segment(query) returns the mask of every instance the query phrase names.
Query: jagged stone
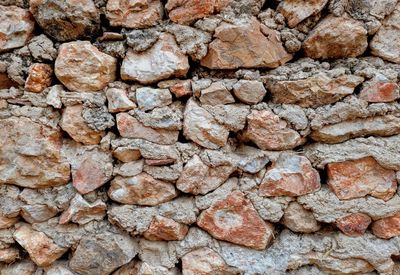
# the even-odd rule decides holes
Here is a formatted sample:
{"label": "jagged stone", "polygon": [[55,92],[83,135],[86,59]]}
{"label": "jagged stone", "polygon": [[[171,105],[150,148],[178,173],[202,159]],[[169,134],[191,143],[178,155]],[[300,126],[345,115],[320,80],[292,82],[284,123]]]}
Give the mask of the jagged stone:
{"label": "jagged stone", "polygon": [[400,235],[400,216],[399,212],[398,212],[393,215],[389,217],[383,218],[376,221],[372,224],[372,231],[376,236],[380,238],[387,239]]}
{"label": "jagged stone", "polygon": [[176,241],[184,239],[184,238],[188,231],[188,225],[180,224],[171,219],[166,218],[161,216],[156,216],[153,220],[149,227],[149,229],[145,231],[143,235],[146,239],[154,241],[158,241],[162,240],[169,241]]}
{"label": "jagged stone", "polygon": [[296,202],[291,202],[286,209],[283,217],[282,222],[286,227],[295,232],[304,233],[312,233],[318,231],[320,227],[319,223],[315,219],[312,212],[305,209],[301,205]]}
{"label": "jagged stone", "polygon": [[168,89],[154,89],[146,87],[142,87],[144,88],[138,88],[136,91],[136,100],[138,104],[138,107],[144,111],[148,111],[153,109],[157,107],[163,107],[168,105],[172,103],[172,96]]}
{"label": "jagged stone", "polygon": [[213,83],[207,88],[201,91],[201,94],[199,98],[200,102],[204,105],[213,105],[226,104],[233,103],[236,101],[235,100],[223,83],[219,82],[214,82],[216,83]]}
{"label": "jagged stone", "polygon": [[124,89],[118,88],[110,88],[106,90],[106,94],[108,103],[108,110],[109,112],[114,113],[128,111],[135,108],[135,104],[128,98],[127,93]]}
{"label": "jagged stone", "polygon": [[355,213],[339,218],[336,222],[336,226],[345,234],[349,236],[360,236],[364,234],[368,227],[371,222],[371,218],[369,216],[362,213]]}
{"label": "jagged stone", "polygon": [[53,70],[50,65],[41,63],[34,63],[30,68],[28,77],[25,83],[25,89],[31,92],[39,93],[43,91],[43,90],[51,85],[52,79]]}
{"label": "jagged stone", "polygon": [[390,82],[376,81],[378,82],[373,82],[369,85],[360,91],[360,98],[366,100],[366,101],[375,103],[380,102],[390,102],[394,101],[399,98],[400,98],[399,87],[396,83]]}
{"label": "jagged stone", "polygon": [[300,23],[309,17],[318,13],[323,9],[328,2],[328,0],[319,0],[307,2],[303,2],[298,0],[285,0],[278,6],[277,11],[281,13],[286,19],[289,27],[291,28],[295,27]]}
{"label": "jagged stone", "polygon": [[63,224],[67,223],[71,221],[75,223],[81,224],[85,224],[93,220],[102,220],[106,214],[106,204],[100,200],[96,200],[94,203],[90,203],[85,200],[81,195],[77,194],[70,202],[69,208],[65,211],[64,211],[60,217],[59,224]]}

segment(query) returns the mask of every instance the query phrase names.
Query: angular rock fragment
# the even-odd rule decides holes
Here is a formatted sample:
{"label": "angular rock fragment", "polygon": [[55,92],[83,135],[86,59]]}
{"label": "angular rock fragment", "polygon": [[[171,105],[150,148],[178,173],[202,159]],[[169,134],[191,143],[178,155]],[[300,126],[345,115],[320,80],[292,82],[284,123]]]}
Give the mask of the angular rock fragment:
{"label": "angular rock fragment", "polygon": [[191,95],[192,93],[192,85],[191,80],[166,80],[168,81],[161,82],[157,85],[161,88],[169,88],[172,93],[178,98]]}
{"label": "angular rock fragment", "polygon": [[268,110],[253,110],[247,118],[248,125],[243,134],[243,139],[252,141],[260,148],[264,150],[282,150],[291,149],[301,144],[302,143],[302,139],[299,133],[287,127],[287,123],[279,118],[277,115]]}
{"label": "angular rock fragment", "polygon": [[141,88],[136,89],[136,100],[140,109],[144,111],[148,111],[153,109],[157,107],[163,107],[168,105],[172,103],[172,96],[168,89],[156,89],[145,87]]}
{"label": "angular rock fragment", "polygon": [[34,223],[41,222],[45,221],[57,215],[58,213],[57,209],[55,209],[46,205],[43,205],[38,204],[34,205],[25,205],[21,207],[21,211],[20,214],[24,220],[32,224]]}
{"label": "angular rock fragment", "polygon": [[319,223],[315,219],[311,211],[306,210],[301,205],[296,202],[291,202],[285,210],[284,215],[282,219],[282,223],[291,230],[295,232],[304,233],[312,233],[318,231],[320,227]]}
{"label": "angular rock fragment", "polygon": [[233,88],[233,92],[236,97],[243,102],[247,104],[251,104],[251,105],[259,103],[263,99],[267,92],[262,83],[262,82],[257,81],[253,80],[239,80],[238,82],[234,84]]}
{"label": "angular rock fragment", "polygon": [[82,39],[90,39],[100,30],[100,14],[92,0],[81,0],[77,1],[73,0],[60,1],[56,0],[30,0],[30,10],[38,23],[45,33],[59,41],[66,41]]}
{"label": "angular rock fragment", "polygon": [[163,13],[163,8],[162,3],[158,0],[143,1],[143,0],[126,1],[122,0],[111,0],[107,2],[106,11],[106,15],[112,26],[122,26],[128,28],[144,28],[152,26],[156,24],[160,20]]}
{"label": "angular rock fragment", "polygon": [[390,82],[376,81],[378,82],[372,83],[360,91],[360,98],[369,102],[375,103],[380,102],[390,102],[394,101],[400,97],[399,87],[396,83]]}
{"label": "angular rock fragment", "polygon": [[135,53],[132,49],[128,50],[121,67],[121,78],[124,80],[129,80],[136,81],[142,84],[149,84],[172,77],[172,76],[181,77],[185,76],[189,68],[188,58],[181,51],[177,45],[172,34],[162,33],[157,42],[149,49],[140,53]]}
{"label": "angular rock fragment", "polygon": [[266,172],[261,182],[259,189],[259,194],[262,196],[299,196],[314,192],[319,190],[321,186],[319,172],[312,167],[310,162],[306,157],[302,156],[287,154],[281,154],[277,160],[273,164]]}
{"label": "angular rock fragment", "polygon": [[184,239],[188,231],[188,226],[183,224],[178,223],[171,219],[160,216],[156,216],[151,223],[148,230],[144,232],[143,236],[149,240],[158,241],[162,240],[169,241],[176,241]]}
{"label": "angular rock fragment", "polygon": [[261,219],[251,203],[241,191],[234,191],[224,199],[216,202],[209,208],[203,211],[198,218],[197,223],[199,227],[205,230],[215,238],[259,250],[263,250],[271,240],[273,235],[273,228],[271,224],[266,223]]}
{"label": "angular rock fragment", "polygon": [[134,108],[135,104],[128,98],[127,93],[124,89],[116,88],[110,88],[106,90],[106,94],[108,103],[108,111],[112,113],[122,112],[130,110]]}
{"label": "angular rock fragment", "polygon": [[84,119],[82,115],[83,107],[82,105],[75,105],[71,106],[67,106],[63,111],[62,117],[60,123],[61,128],[69,134],[75,141],[83,143],[88,145],[99,144],[101,140],[104,135],[104,131],[96,131],[90,128]]}
{"label": "angular rock fragment", "polygon": [[0,249],[0,262],[8,263],[12,263],[18,261],[19,257],[19,251],[18,249],[14,247],[9,247],[11,248]]}
{"label": "angular rock fragment", "polygon": [[217,82],[212,84],[207,88],[201,91],[201,94],[199,99],[202,104],[207,105],[213,105],[226,104],[233,103],[236,101],[235,100],[224,84],[220,82]]}
{"label": "angular rock fragment", "polygon": [[53,70],[50,65],[41,63],[34,63],[30,68],[28,77],[25,83],[25,89],[31,92],[39,93],[43,91],[43,90],[51,85],[52,79]]}
{"label": "angular rock fragment", "polygon": [[118,202],[126,204],[133,204],[153,206],[170,200],[177,196],[177,192],[172,184],[163,181],[157,180],[145,173],[141,173],[135,176],[126,178],[118,176],[114,178],[108,191],[108,194],[111,199]]}
{"label": "angular rock fragment", "polygon": [[224,105],[220,104],[215,106],[209,105],[203,105],[202,107],[212,114],[217,121],[219,123],[227,127],[231,131],[237,132],[244,129],[246,124],[246,117],[250,114],[250,110],[249,106],[242,104],[230,104]]}
{"label": "angular rock fragment", "polygon": [[0,216],[0,229],[6,229],[11,227],[16,223],[18,222],[19,218],[17,217],[8,217],[1,215]]}
{"label": "angular rock fragment", "polygon": [[203,108],[198,105],[193,99],[190,99],[186,105],[184,116],[184,122],[183,133],[187,138],[192,140],[198,144],[204,147],[211,149],[217,149],[223,146],[227,143],[229,132],[225,127],[216,122],[212,115]]}
{"label": "angular rock fragment", "polygon": [[327,165],[328,183],[329,186],[337,196],[340,199],[347,199],[363,197],[369,195],[382,199],[386,201],[393,197],[397,188],[397,183],[395,173],[393,170],[386,169],[379,165],[375,159],[371,157],[366,157],[356,160],[352,160],[336,163],[331,163]]}
{"label": "angular rock fragment", "polygon": [[102,220],[106,214],[106,208],[107,208],[105,203],[99,200],[95,201],[94,203],[90,203],[85,200],[81,195],[77,194],[71,201],[68,209],[61,214],[60,218],[59,223],[62,224],[68,223],[69,221],[80,224],[85,224],[93,220]]}
{"label": "angular rock fragment", "polygon": [[312,58],[317,59],[356,57],[364,53],[368,46],[367,35],[367,30],[364,28],[362,23],[353,19],[342,17],[327,16],[315,27],[304,42],[303,46],[305,55]]}
{"label": "angular rock fragment", "polygon": [[40,62],[42,62],[46,60],[49,61],[53,61],[56,59],[57,55],[57,51],[54,47],[54,43],[47,36],[43,34],[42,34],[31,39],[29,44],[28,47],[31,54],[34,59]]}
{"label": "angular rock fragment", "polygon": [[34,274],[35,270],[36,272],[37,266],[31,261],[26,259],[21,261],[10,264],[7,264],[3,266],[0,263],[1,272],[2,270],[2,275],[12,275],[16,274],[23,275],[29,275]]}
{"label": "angular rock fragment", "polygon": [[23,9],[16,6],[6,6],[0,5],[0,53],[16,48],[24,46],[29,40],[32,37],[35,23],[31,15],[28,11]]}
{"label": "angular rock fragment", "polygon": [[53,240],[48,237],[43,233],[32,229],[31,225],[23,224],[19,224],[16,230],[13,235],[14,239],[28,252],[31,259],[39,266],[47,266],[51,264],[65,253],[68,249],[59,246],[54,243]]}
{"label": "angular rock fragment", "polygon": [[356,236],[360,236],[364,234],[368,227],[371,222],[371,218],[367,215],[362,213],[354,213],[356,214],[351,214],[343,217],[336,220],[336,226],[346,235],[355,237]]}
{"label": "angular rock fragment", "polygon": [[320,12],[328,2],[328,0],[323,0],[309,1],[305,2],[300,0],[283,0],[280,4],[276,10],[281,13],[286,19],[289,27],[292,28],[296,27],[297,25],[309,17],[316,14]]}
{"label": "angular rock fragment", "polygon": [[158,208],[158,213],[163,216],[174,220],[177,222],[189,225],[195,223],[199,212],[195,205],[194,198],[192,197],[188,197],[182,196],[170,201],[160,204]]}
{"label": "angular rock fragment", "polygon": [[392,216],[380,219],[380,220],[375,221],[372,225],[372,230],[373,234],[380,238],[387,239],[397,236],[400,236],[400,212],[397,212]]}
{"label": "angular rock fragment", "polygon": [[292,59],[291,55],[287,53],[278,38],[277,33],[264,25],[260,24],[254,17],[249,22],[236,25],[227,23],[222,23],[215,31],[215,40],[209,44],[209,50],[207,54],[201,61],[201,65],[211,69],[226,69],[249,68],[255,68],[259,67],[266,68],[275,68],[283,64]]}
{"label": "angular rock fragment", "polygon": [[80,92],[92,92],[101,90],[106,87],[108,83],[114,81],[116,74],[116,70],[117,60],[111,56],[101,52],[88,41],[75,41],[73,42],[65,43],[60,46],[58,55],[55,64],[55,74],[60,81],[70,90]]}

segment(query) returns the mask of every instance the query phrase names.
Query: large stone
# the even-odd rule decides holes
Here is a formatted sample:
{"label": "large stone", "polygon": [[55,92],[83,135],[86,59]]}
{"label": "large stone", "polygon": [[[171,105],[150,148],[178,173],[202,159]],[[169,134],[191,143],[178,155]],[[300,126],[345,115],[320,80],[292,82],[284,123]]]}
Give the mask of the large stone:
{"label": "large stone", "polygon": [[336,226],[346,235],[355,237],[356,236],[360,236],[364,234],[368,227],[371,222],[371,218],[367,215],[362,213],[355,213],[339,218],[336,222]]}
{"label": "large stone", "polygon": [[219,82],[214,82],[216,83],[213,83],[207,88],[201,91],[201,94],[199,99],[202,104],[205,105],[216,105],[233,103],[236,101],[235,100],[223,83]]}
{"label": "large stone", "polygon": [[196,20],[204,17],[218,12],[229,4],[230,0],[207,0],[189,1],[173,0],[169,0],[165,6],[168,13],[169,18],[174,22],[181,24],[189,24]]}
{"label": "large stone", "polygon": [[311,16],[319,13],[324,8],[328,1],[329,0],[316,0],[312,1],[292,0],[285,0],[280,3],[277,9],[278,13],[279,12],[286,18],[288,26],[291,28],[293,28],[306,19]]}
{"label": "large stone", "polygon": [[160,216],[156,216],[151,223],[148,230],[145,231],[143,235],[146,239],[156,241],[164,240],[167,241],[176,241],[184,239],[189,229],[187,225],[182,224],[178,223],[172,219],[167,218]]}
{"label": "large stone", "polygon": [[72,91],[91,92],[102,90],[109,83],[115,80],[117,61],[114,57],[101,52],[88,41],[75,41],[73,42],[65,43],[60,46],[58,56],[55,62],[55,74],[62,84]]}
{"label": "large stone", "polygon": [[130,110],[135,108],[135,104],[128,98],[126,90],[119,88],[110,88],[106,90],[106,94],[108,103],[108,111],[112,113],[122,112]]}
{"label": "large stone", "polygon": [[253,17],[251,20],[245,23],[241,23],[236,25],[228,23],[222,23],[215,31],[215,40],[209,44],[209,50],[207,54],[201,61],[201,65],[211,69],[224,69],[251,68],[255,68],[259,67],[266,68],[275,68],[283,64],[292,59],[292,56],[286,52],[280,41],[276,32],[263,25]]}
{"label": "large stone", "polygon": [[217,122],[212,115],[203,108],[198,105],[192,98],[187,102],[184,114],[184,123],[183,132],[185,136],[189,139],[202,146],[211,149],[217,149],[225,145],[227,141],[229,133],[228,129]]}
{"label": "large stone", "polygon": [[60,123],[61,128],[69,134],[71,138],[78,142],[89,145],[99,144],[101,140],[104,135],[104,131],[97,131],[90,128],[84,119],[82,115],[83,107],[82,105],[75,105],[71,106],[67,106],[63,111],[62,117]]}
{"label": "large stone", "polygon": [[52,79],[53,70],[51,66],[47,64],[39,63],[34,63],[30,68],[28,77],[25,83],[25,89],[31,92],[41,93],[43,90],[51,85]]}
{"label": "large stone", "polygon": [[400,97],[399,87],[396,83],[392,82],[377,81],[371,83],[366,87],[360,91],[360,98],[372,103],[385,102],[390,102],[394,101]]}
{"label": "large stone", "polygon": [[367,30],[364,28],[362,23],[353,19],[342,17],[327,16],[313,29],[303,44],[304,52],[306,56],[316,59],[343,58],[352,57],[356,57],[364,53],[368,46],[367,35]]}
{"label": "large stone", "polygon": [[53,242],[53,240],[48,237],[43,233],[32,229],[31,225],[25,224],[18,224],[17,228],[13,235],[14,239],[28,252],[31,259],[39,266],[47,266],[51,264],[56,260],[62,256],[68,249],[59,246]]}
{"label": "large stone", "polygon": [[124,80],[131,80],[139,82],[143,84],[149,84],[172,77],[172,76],[181,77],[185,76],[189,69],[188,57],[183,54],[176,43],[173,35],[166,33],[162,33],[157,42],[149,49],[143,52],[139,53],[134,52],[132,49],[129,49],[123,61],[121,68],[121,78]]}
{"label": "large stone", "polygon": [[20,256],[19,255],[19,251],[17,248],[11,247],[10,248],[0,249],[0,262],[8,263],[9,264],[18,261]]}
{"label": "large stone", "polygon": [[32,37],[35,23],[31,15],[28,11],[23,9],[16,6],[4,6],[0,5],[0,53],[6,51],[24,46],[29,40]]}
{"label": "large stone", "polygon": [[241,101],[247,104],[251,104],[251,105],[259,103],[263,99],[267,92],[262,83],[258,81],[254,80],[239,80],[238,82],[234,84],[233,88],[233,92],[236,97]]}
{"label": "large stone", "polygon": [[163,13],[163,6],[160,0],[136,0],[132,1],[120,0],[111,0],[107,2],[106,13],[107,17],[110,22],[111,26],[120,26],[128,28],[144,28],[152,26],[156,24],[160,20]]}
{"label": "large stone", "polygon": [[136,176],[124,178],[119,176],[115,177],[111,184],[108,194],[111,199],[118,202],[126,204],[133,204],[153,206],[170,200],[177,196],[177,193],[174,186],[170,183],[158,180],[145,173],[141,173]]}
{"label": "large stone", "polygon": [[198,226],[205,230],[215,238],[218,239],[249,247],[254,249],[261,250],[265,249],[268,244],[272,239],[273,235],[273,227],[262,220],[249,200],[245,198],[245,195],[239,191],[234,191],[224,199],[216,202],[209,208],[203,211],[198,218],[197,222]]}
{"label": "large stone", "polygon": [[295,104],[304,107],[316,107],[333,103],[348,95],[352,94],[356,86],[358,86],[364,79],[361,77],[353,75],[344,75],[334,78],[330,77],[324,73],[320,73],[305,79],[276,81],[268,81],[267,86],[268,90],[271,92],[273,101],[274,103]]}
{"label": "large stone", "polygon": [[386,60],[397,63],[400,63],[400,48],[399,44],[400,40],[400,35],[398,30],[400,26],[400,5],[398,4],[393,12],[387,17],[385,19],[382,26],[375,35],[370,43],[371,54],[378,56]]}
{"label": "large stone", "polygon": [[70,171],[69,164],[61,161],[60,155],[60,151],[62,143],[62,135],[60,131],[37,123],[28,118],[22,117],[13,117],[5,119],[0,119],[0,183],[7,184],[13,184],[24,187],[35,188],[39,188],[62,185],[67,183],[70,177]]}
{"label": "large stone", "polygon": [[296,202],[291,202],[285,210],[284,215],[282,219],[282,223],[288,228],[294,232],[303,233],[312,233],[320,230],[320,226],[314,217],[312,212],[307,210],[302,206]]}
{"label": "large stone", "polygon": [[155,89],[147,87],[144,87],[136,89],[136,100],[139,108],[143,110],[144,111],[148,111],[153,109],[157,107],[163,107],[168,105],[172,103],[172,96],[168,89]]}
{"label": "large stone", "polygon": [[83,39],[91,39],[100,29],[100,14],[92,0],[67,0],[63,1],[53,0],[30,0],[30,10],[38,23],[45,33],[59,41],[65,41]]}
{"label": "large stone", "polygon": [[259,189],[259,194],[262,196],[299,196],[314,192],[319,190],[321,186],[319,172],[312,167],[310,161],[306,158],[307,157],[283,153],[278,158],[266,172],[261,182]]}
{"label": "large stone", "polygon": [[397,188],[397,184],[395,171],[381,167],[373,157],[366,157],[356,160],[352,160],[336,163],[331,163],[327,165],[328,184],[339,199],[347,199],[363,197],[369,195],[382,199],[386,201],[393,197]]}
{"label": "large stone", "polygon": [[97,200],[92,203],[87,202],[81,195],[77,194],[70,202],[68,209],[61,214],[59,222],[61,224],[65,224],[71,221],[75,223],[81,224],[85,224],[93,220],[102,220],[106,214],[106,205],[103,201]]}
{"label": "large stone", "polygon": [[392,216],[384,218],[381,219],[376,221],[372,224],[372,228],[373,234],[380,238],[387,239],[397,236],[400,236],[400,212],[398,212]]}
{"label": "large stone", "polygon": [[302,143],[302,139],[299,133],[287,126],[287,122],[281,119],[271,111],[267,110],[253,110],[247,118],[248,125],[243,134],[243,139],[252,141],[260,148],[264,150],[283,150],[295,148]]}

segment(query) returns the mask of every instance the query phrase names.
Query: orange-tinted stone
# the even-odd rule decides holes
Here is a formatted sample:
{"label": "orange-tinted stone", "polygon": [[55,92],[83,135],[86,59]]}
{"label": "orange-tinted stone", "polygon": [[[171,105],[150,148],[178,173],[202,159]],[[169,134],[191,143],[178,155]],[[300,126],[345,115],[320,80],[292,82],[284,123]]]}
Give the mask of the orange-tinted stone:
{"label": "orange-tinted stone", "polygon": [[73,175],[73,186],[77,189],[80,194],[86,194],[98,188],[104,184],[108,181],[110,177],[105,173],[104,169],[104,164],[96,161],[89,157],[82,162],[79,167]]}
{"label": "orange-tinted stone", "polygon": [[31,66],[28,77],[25,83],[25,89],[31,92],[39,93],[43,91],[43,90],[51,85],[52,79],[53,70],[51,66],[47,64],[37,63]]}
{"label": "orange-tinted stone", "polygon": [[396,83],[390,82],[377,82],[363,89],[360,93],[360,98],[365,100],[369,102],[390,102],[394,101],[399,98],[400,98],[399,87]]}
{"label": "orange-tinted stone", "polygon": [[400,236],[400,212],[397,212],[396,214],[390,217],[384,218],[381,219],[376,221],[372,224],[372,228],[373,234],[380,238],[388,239],[396,236]]}
{"label": "orange-tinted stone", "polygon": [[336,226],[345,234],[349,236],[360,236],[364,234],[368,227],[371,222],[371,218],[367,215],[362,213],[356,213],[343,217],[342,217],[336,220]]}
{"label": "orange-tinted stone", "polygon": [[181,224],[171,219],[160,216],[156,216],[151,223],[149,229],[145,231],[143,235],[146,239],[151,240],[156,240],[175,241],[184,239],[189,229],[187,225]]}

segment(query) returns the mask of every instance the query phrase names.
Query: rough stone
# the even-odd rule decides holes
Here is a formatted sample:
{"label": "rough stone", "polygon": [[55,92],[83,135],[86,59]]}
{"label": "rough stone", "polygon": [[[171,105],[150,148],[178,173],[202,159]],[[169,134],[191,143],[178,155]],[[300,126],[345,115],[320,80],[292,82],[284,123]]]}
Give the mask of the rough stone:
{"label": "rough stone", "polygon": [[376,221],[372,224],[372,230],[373,234],[380,238],[387,239],[400,235],[400,212],[397,212],[392,216],[380,219]]}
{"label": "rough stone", "polygon": [[246,117],[250,114],[250,110],[249,106],[242,104],[231,104],[223,105],[219,104],[214,106],[210,105],[203,105],[202,107],[212,114],[217,121],[219,123],[227,127],[231,131],[237,132],[244,129],[246,124]]}
{"label": "rough stone", "polygon": [[114,57],[101,52],[88,41],[77,41],[73,42],[65,43],[60,46],[58,55],[55,64],[55,74],[60,81],[70,90],[80,92],[92,92],[101,90],[106,87],[107,84],[115,80],[117,61]]}
{"label": "rough stone", "polygon": [[296,202],[291,202],[286,209],[283,217],[282,222],[286,227],[295,232],[304,233],[312,233],[320,230],[320,225],[315,219],[312,212],[305,209],[301,205]]}
{"label": "rough stone", "polygon": [[202,104],[207,105],[213,105],[226,104],[233,103],[236,101],[235,100],[223,83],[219,82],[216,82],[212,84],[207,88],[201,91],[201,94],[199,99]]}
{"label": "rough stone", "polygon": [[336,163],[331,163],[327,165],[328,185],[338,197],[340,199],[347,199],[363,197],[369,195],[382,199],[386,201],[393,197],[397,188],[397,183],[395,173],[393,170],[386,169],[379,165],[373,157],[366,157],[356,160],[352,160]]}
{"label": "rough stone", "polygon": [[250,105],[256,104],[262,101],[267,92],[262,83],[258,81],[252,80],[239,80],[238,82],[234,84],[233,88],[233,92],[236,97],[241,101],[247,104],[252,104]]}
{"label": "rough stone", "polygon": [[157,85],[161,88],[169,88],[172,93],[178,98],[186,96],[190,96],[192,93],[192,85],[190,80],[166,80],[168,81],[161,82]]}
{"label": "rough stone", "polygon": [[19,257],[19,251],[17,248],[11,247],[10,248],[2,249],[0,249],[0,262],[8,263],[12,263],[18,261]]}
{"label": "rough stone", "polygon": [[126,90],[119,88],[109,88],[106,90],[106,94],[108,103],[108,111],[112,113],[116,113],[121,112],[128,111],[135,108],[135,104],[128,98]]}
{"label": "rough stone", "polygon": [[371,218],[369,216],[362,213],[355,213],[343,217],[336,220],[336,226],[345,234],[349,236],[360,236],[364,234],[368,227],[371,222]]}
{"label": "rough stone", "polygon": [[396,83],[390,82],[376,81],[378,82],[372,83],[360,91],[360,98],[369,102],[375,103],[382,102],[391,102],[396,100],[400,98],[399,87]]}
{"label": "rough stone", "polygon": [[41,63],[34,63],[30,68],[28,77],[25,84],[25,89],[31,92],[39,93],[43,91],[43,90],[51,85],[53,71],[50,65],[45,64]]}
{"label": "rough stone", "polygon": [[154,241],[158,241],[162,240],[169,241],[176,241],[184,239],[188,231],[188,226],[183,224],[178,223],[171,219],[160,216],[156,216],[151,223],[148,230],[145,231],[143,235],[146,239]]}
{"label": "rough stone", "polygon": [[157,107],[163,107],[168,105],[172,103],[172,96],[168,89],[156,89],[145,87],[141,88],[136,89],[136,100],[138,104],[138,107],[144,111],[148,111],[153,109]]}
{"label": "rough stone", "polygon": [[300,23],[309,17],[314,15],[320,12],[325,6],[328,2],[328,0],[320,0],[304,2],[297,0],[285,0],[278,6],[277,11],[279,12],[286,18],[288,26],[291,28],[295,27]]}
{"label": "rough stone", "polygon": [[33,37],[30,41],[28,47],[34,59],[40,62],[47,61],[53,61],[56,59],[57,55],[57,51],[54,47],[54,44],[46,35],[42,34],[41,35]]}
{"label": "rough stone", "polygon": [[90,203],[85,200],[81,195],[77,194],[71,201],[68,210],[64,211],[60,217],[59,224],[63,224],[67,223],[71,221],[75,223],[81,224],[85,224],[93,220],[102,220],[106,214],[106,204],[99,200],[95,201],[94,203]]}

